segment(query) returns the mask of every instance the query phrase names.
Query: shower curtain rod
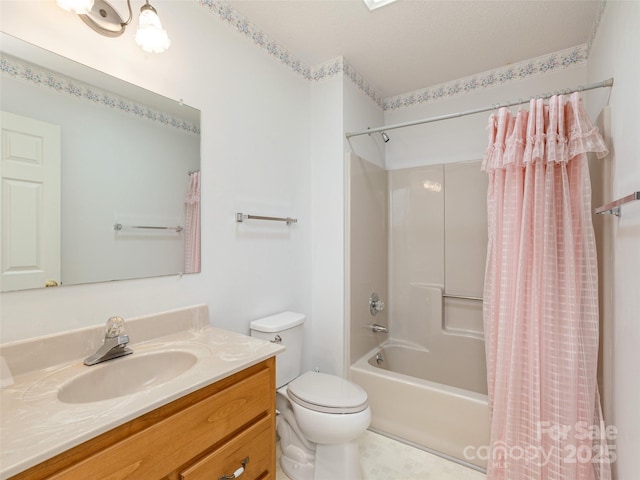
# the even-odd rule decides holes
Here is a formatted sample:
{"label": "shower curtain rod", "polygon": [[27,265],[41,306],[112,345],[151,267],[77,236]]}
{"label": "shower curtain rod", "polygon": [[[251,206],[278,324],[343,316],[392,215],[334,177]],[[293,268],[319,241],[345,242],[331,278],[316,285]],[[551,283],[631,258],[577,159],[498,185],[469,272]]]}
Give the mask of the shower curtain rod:
{"label": "shower curtain rod", "polygon": [[528,103],[531,99],[538,98],[547,99],[555,95],[565,92],[569,93],[577,91],[584,91],[613,86],[614,81],[613,77],[603,81],[584,86],[580,86],[570,89],[566,89],[557,92],[540,95],[527,100],[521,100],[504,104],[495,104],[489,107],[485,107],[456,113],[437,116],[419,120],[368,129],[364,131],[352,132],[347,132],[345,135],[347,139],[352,137],[395,129],[422,124],[435,122],[494,110],[498,108],[507,107]]}

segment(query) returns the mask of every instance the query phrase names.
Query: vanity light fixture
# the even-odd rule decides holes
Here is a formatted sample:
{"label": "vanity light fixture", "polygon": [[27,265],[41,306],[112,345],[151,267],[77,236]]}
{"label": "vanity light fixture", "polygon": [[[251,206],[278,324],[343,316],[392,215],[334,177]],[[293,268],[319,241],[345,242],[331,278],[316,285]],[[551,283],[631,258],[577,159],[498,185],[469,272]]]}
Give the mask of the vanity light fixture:
{"label": "vanity light fixture", "polygon": [[150,5],[148,0],[141,8],[138,28],[136,34],[136,43],[144,50],[153,53],[160,53],[168,49],[170,42],[166,30],[162,28],[162,25],[154,7]]}
{"label": "vanity light fixture", "polygon": [[[76,14],[91,28],[99,34],[109,37],[117,37],[123,34],[126,28],[131,22],[133,15],[130,0],[127,0],[129,15],[127,20],[123,19],[114,7],[105,0],[57,0],[57,4],[62,8]],[[170,41],[166,31],[162,25],[154,7],[146,0],[140,10],[139,23],[136,35],[136,42],[143,50],[153,53],[161,53],[169,48]]]}

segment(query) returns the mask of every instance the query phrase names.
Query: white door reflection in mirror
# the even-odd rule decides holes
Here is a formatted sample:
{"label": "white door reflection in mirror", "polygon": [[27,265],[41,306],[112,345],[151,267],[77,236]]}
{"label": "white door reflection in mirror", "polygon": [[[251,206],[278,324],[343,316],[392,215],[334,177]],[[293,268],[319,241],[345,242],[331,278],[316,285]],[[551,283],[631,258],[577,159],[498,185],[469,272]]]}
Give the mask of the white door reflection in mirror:
{"label": "white door reflection in mirror", "polygon": [[2,260],[1,291],[7,291],[42,287],[49,282],[60,282],[60,156],[61,146],[59,126],[7,112],[2,112],[1,132],[2,154],[0,163],[2,210]]}

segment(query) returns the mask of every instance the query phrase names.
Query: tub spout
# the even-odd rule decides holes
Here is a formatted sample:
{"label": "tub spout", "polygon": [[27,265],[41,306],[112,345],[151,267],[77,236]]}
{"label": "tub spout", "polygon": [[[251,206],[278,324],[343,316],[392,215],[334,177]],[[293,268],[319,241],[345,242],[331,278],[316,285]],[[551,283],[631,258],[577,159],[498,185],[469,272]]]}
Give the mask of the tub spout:
{"label": "tub spout", "polygon": [[384,333],[388,334],[389,333],[388,328],[377,324],[373,324],[372,323],[371,328],[373,332]]}

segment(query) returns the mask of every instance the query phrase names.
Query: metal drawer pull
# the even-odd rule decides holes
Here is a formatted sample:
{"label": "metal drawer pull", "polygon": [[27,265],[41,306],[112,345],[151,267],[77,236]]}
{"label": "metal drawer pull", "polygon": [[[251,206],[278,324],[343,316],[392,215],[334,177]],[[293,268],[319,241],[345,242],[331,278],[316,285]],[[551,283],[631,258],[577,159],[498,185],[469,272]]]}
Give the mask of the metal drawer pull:
{"label": "metal drawer pull", "polygon": [[249,461],[249,457],[247,457],[241,462],[241,467],[236,470],[233,474],[228,475],[224,475],[219,478],[219,480],[231,480],[235,479],[239,477],[244,473],[246,465]]}

